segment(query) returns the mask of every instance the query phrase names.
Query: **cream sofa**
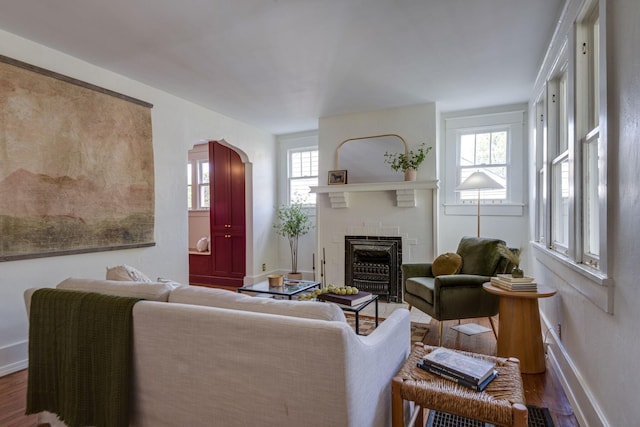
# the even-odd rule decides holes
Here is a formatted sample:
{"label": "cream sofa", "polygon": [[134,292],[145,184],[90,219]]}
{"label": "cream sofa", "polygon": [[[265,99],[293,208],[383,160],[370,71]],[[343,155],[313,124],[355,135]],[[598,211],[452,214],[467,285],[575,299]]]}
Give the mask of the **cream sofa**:
{"label": "cream sofa", "polygon": [[[58,284],[58,288],[146,298],[133,307],[133,379],[131,425],[136,426],[347,426],[358,427],[391,425],[391,380],[408,356],[410,345],[410,323],[408,310],[396,310],[369,336],[355,335],[338,306],[328,303],[274,300],[203,287],[174,287],[166,283],[123,282],[103,280],[68,279]],[[40,413],[38,422],[62,425],[51,413]],[[33,289],[25,291],[25,300],[28,310]]]}

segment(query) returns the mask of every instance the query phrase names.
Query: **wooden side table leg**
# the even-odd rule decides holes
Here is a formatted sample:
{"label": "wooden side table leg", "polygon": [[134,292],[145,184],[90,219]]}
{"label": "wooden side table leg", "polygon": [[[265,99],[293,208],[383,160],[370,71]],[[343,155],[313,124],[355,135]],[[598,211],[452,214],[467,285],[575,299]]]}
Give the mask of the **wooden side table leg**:
{"label": "wooden side table leg", "polygon": [[402,383],[402,379],[399,377],[394,377],[392,381],[392,427],[403,427],[404,424],[403,401],[401,394]]}

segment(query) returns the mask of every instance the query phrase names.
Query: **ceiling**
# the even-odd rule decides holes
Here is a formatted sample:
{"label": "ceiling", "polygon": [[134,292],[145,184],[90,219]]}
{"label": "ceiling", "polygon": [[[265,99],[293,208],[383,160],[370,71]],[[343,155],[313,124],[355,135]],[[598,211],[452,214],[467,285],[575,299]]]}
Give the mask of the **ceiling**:
{"label": "ceiling", "polygon": [[186,99],[220,113],[277,134],[316,129],[319,117],[425,103],[436,102],[442,112],[523,102],[529,99],[535,78],[565,0],[124,0],[0,0],[0,29],[39,43]]}

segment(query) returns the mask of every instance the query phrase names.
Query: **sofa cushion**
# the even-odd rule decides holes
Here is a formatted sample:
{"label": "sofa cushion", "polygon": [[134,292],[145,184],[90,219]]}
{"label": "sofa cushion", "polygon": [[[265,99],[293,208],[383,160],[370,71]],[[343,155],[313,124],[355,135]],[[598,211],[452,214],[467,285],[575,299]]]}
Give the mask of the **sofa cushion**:
{"label": "sofa cushion", "polygon": [[498,239],[467,237],[463,237],[460,242],[456,252],[463,258],[463,264],[460,273],[473,275],[490,276],[494,275],[499,262],[502,258],[498,250],[498,244],[504,244],[504,241]]}
{"label": "sofa cushion", "polygon": [[405,291],[416,296],[417,296],[426,301],[430,304],[434,304],[434,278],[428,277],[413,277],[407,279],[405,283]]}
{"label": "sofa cushion", "polygon": [[77,278],[67,278],[55,287],[59,289],[73,290],[89,292],[93,292],[110,295],[129,297],[134,297],[154,301],[166,302],[173,287],[174,286],[164,283],[158,283],[106,280],[100,280]]}
{"label": "sofa cushion", "polygon": [[145,282],[149,283],[153,282],[150,278],[139,270],[135,268],[125,264],[119,266],[113,267],[107,267],[106,280],[127,281]]}
{"label": "sofa cushion", "polygon": [[432,266],[432,273],[434,277],[441,275],[446,275],[457,274],[460,270],[462,266],[462,260],[461,256],[455,253],[448,252],[439,256],[433,261]]}
{"label": "sofa cushion", "polygon": [[169,296],[169,302],[205,306],[281,315],[302,318],[335,321],[345,321],[344,313],[337,305],[319,302],[301,301],[277,300],[269,298],[253,297],[248,295],[221,289],[192,286],[174,289]]}

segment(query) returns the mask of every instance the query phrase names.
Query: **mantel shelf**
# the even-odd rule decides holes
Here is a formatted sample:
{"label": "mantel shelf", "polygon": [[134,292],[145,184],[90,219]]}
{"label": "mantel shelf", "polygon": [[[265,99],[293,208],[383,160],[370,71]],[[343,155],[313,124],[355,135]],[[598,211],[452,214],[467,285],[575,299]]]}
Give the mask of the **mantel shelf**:
{"label": "mantel shelf", "polygon": [[349,193],[381,191],[394,191],[396,194],[397,207],[416,207],[415,190],[433,190],[438,188],[438,180],[431,181],[412,181],[390,182],[347,184],[311,187],[311,192],[318,194],[328,194],[332,208],[349,208]]}

